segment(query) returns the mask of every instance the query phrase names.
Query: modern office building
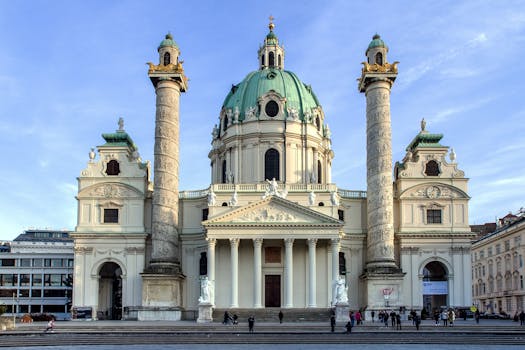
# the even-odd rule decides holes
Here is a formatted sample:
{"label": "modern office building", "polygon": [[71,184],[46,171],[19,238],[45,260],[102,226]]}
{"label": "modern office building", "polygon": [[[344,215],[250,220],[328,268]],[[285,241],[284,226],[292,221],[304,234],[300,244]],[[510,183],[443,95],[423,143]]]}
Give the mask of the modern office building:
{"label": "modern office building", "polygon": [[525,310],[525,287],[524,283],[525,269],[524,265],[525,249],[525,211],[522,207],[517,213],[508,215],[498,221],[496,230],[476,240],[472,247],[472,272],[473,280],[472,287],[473,301],[482,312],[497,313],[503,312],[512,316],[521,310]]}
{"label": "modern office building", "polygon": [[14,307],[15,312],[18,316],[28,313],[34,314],[47,313],[52,314],[59,319],[68,318],[71,304],[74,261],[73,242],[67,231],[41,230],[32,230],[27,230],[10,243],[10,249],[0,250],[0,304],[8,305],[8,312],[12,313]]}

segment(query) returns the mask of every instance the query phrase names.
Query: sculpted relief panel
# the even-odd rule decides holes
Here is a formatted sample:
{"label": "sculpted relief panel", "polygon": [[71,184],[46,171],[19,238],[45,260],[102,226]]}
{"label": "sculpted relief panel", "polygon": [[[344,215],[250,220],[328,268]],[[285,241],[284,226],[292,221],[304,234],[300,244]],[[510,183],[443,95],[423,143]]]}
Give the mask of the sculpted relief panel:
{"label": "sculpted relief panel", "polygon": [[87,188],[79,193],[79,197],[84,197],[84,196],[100,198],[114,198],[139,197],[144,196],[139,190],[132,188],[119,184],[103,184],[92,187]]}

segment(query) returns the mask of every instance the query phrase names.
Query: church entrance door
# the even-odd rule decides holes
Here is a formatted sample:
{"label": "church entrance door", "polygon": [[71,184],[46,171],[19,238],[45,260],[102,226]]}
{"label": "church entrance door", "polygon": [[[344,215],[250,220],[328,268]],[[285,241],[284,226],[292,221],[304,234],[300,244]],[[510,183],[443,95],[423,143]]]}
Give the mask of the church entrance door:
{"label": "church entrance door", "polygon": [[102,265],[99,274],[99,293],[97,315],[97,319],[107,319],[118,320],[122,318],[122,270],[118,264],[111,262],[107,262]]}
{"label": "church entrance door", "polygon": [[281,275],[265,275],[265,307],[281,307]]}
{"label": "church entrance door", "polygon": [[444,307],[448,307],[448,273],[446,267],[440,262],[436,261],[432,261],[425,266],[423,270],[423,305],[430,316],[436,311],[440,311]]}

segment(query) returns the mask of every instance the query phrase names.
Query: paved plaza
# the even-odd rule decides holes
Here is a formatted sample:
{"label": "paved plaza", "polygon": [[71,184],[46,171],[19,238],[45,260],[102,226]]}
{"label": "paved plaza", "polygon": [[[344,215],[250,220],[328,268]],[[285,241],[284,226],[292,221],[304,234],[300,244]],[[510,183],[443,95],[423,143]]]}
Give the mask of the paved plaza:
{"label": "paved plaza", "polygon": [[481,344],[485,350],[507,349],[522,349],[525,344],[525,327],[509,320],[483,320],[478,324],[471,320],[457,320],[453,327],[436,326],[433,321],[424,320],[419,331],[410,322],[405,320],[401,331],[375,322],[367,322],[363,325],[354,327],[351,334],[345,334],[343,325],[337,325],[335,333],[331,333],[329,323],[309,322],[290,322],[281,324],[272,322],[256,323],[255,333],[249,333],[247,324],[241,320],[240,325],[232,326],[219,323],[201,324],[190,321],[164,322],[108,321],[57,321],[54,333],[44,333],[45,323],[18,324],[15,330],[0,332],[0,347],[7,349],[24,349],[47,348],[57,350],[74,348],[79,349],[121,350],[146,349],[243,349],[248,347],[253,350],[266,349],[270,343],[273,350],[288,349],[347,349],[354,346],[365,345],[367,350],[384,349],[387,345],[389,350],[404,349],[421,349],[430,346],[434,349],[479,349]]}

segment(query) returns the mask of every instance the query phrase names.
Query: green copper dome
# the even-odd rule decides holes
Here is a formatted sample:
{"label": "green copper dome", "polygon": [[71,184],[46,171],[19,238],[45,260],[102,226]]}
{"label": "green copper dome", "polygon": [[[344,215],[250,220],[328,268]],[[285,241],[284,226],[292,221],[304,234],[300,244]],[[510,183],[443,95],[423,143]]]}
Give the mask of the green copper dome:
{"label": "green copper dome", "polygon": [[368,47],[368,50],[377,47],[383,47],[388,49],[388,48],[384,42],[377,33],[373,36],[373,40],[370,43]]}
{"label": "green copper dome", "polygon": [[169,33],[168,33],[159,45],[158,49],[159,49],[163,47],[170,46],[178,48],[178,47],[174,40],[173,39],[172,35]]}
{"label": "green copper dome", "polygon": [[277,69],[264,69],[249,73],[243,81],[237,85],[233,85],[223,104],[223,108],[235,110],[236,106],[240,111],[239,120],[244,120],[246,109],[253,107],[258,108],[258,99],[271,91],[276,93],[287,100],[284,107],[286,116],[288,113],[288,109],[295,109],[298,113],[299,119],[304,120],[304,113],[310,112],[312,108],[320,106],[318,101],[310,86],[303,84],[293,72]]}

